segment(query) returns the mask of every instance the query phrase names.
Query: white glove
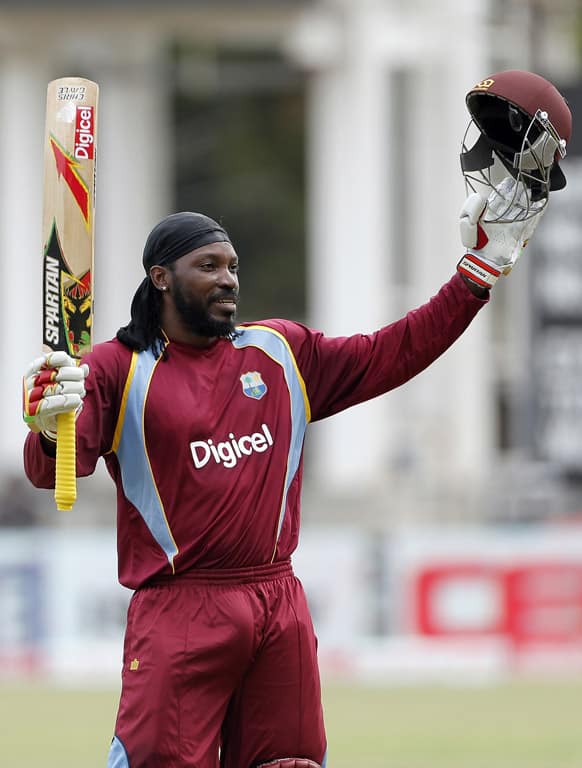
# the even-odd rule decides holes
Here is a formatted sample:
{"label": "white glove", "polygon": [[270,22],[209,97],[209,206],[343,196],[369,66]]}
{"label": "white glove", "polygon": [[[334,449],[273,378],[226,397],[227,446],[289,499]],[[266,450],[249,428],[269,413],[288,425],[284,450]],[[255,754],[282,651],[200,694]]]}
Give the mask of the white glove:
{"label": "white glove", "polygon": [[[494,285],[501,274],[506,275],[510,272],[533,234],[546,207],[542,201],[529,204],[530,210],[538,210],[526,219],[518,219],[527,204],[523,187],[514,200],[516,180],[508,176],[485,198],[479,193],[474,193],[468,196],[460,212],[460,231],[462,243],[468,250],[457,266],[458,271],[480,285],[489,288]],[[501,216],[505,221],[494,221]]]}
{"label": "white glove", "polygon": [[87,363],[77,366],[76,361],[63,351],[43,355],[35,359],[28,368],[23,381],[23,417],[29,428],[34,432],[41,432],[54,441],[57,431],[57,415],[71,411],[80,412],[85,394],[84,382],[89,370]]}

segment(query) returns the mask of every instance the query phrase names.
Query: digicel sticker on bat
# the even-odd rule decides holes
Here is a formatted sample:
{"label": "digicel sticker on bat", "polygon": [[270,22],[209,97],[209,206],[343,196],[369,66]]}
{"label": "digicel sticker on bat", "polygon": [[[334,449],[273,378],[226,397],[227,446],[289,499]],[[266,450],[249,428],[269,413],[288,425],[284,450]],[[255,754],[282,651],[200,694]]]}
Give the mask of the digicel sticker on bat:
{"label": "digicel sticker on bat", "polygon": [[75,142],[74,157],[78,160],[92,160],[94,156],[94,108],[91,106],[81,106],[77,105],[76,111],[75,132]]}

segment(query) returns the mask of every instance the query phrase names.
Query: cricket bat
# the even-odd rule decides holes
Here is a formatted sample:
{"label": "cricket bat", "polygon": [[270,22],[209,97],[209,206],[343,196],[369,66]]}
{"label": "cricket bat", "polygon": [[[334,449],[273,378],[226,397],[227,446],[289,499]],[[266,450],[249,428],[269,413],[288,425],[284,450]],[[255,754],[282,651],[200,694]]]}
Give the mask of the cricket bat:
{"label": "cricket bat", "polygon": [[[47,89],[44,158],[44,186],[42,227],[43,263],[43,352],[64,351],[77,360],[91,349],[92,341],[95,186],[95,167],[97,136],[98,84],[80,77],[65,77],[51,81]],[[58,510],[71,510],[76,498],[76,453],[75,414],[71,412],[57,416],[55,499]]]}

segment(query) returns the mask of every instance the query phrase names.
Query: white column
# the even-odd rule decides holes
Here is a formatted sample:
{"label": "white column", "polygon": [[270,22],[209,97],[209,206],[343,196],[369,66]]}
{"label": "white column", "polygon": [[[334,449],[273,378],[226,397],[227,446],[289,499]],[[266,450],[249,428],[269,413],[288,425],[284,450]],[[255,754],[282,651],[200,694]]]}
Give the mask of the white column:
{"label": "white column", "polygon": [[100,84],[100,116],[97,167],[95,287],[95,341],[102,341],[114,336],[118,328],[128,322],[130,305],[135,290],[145,274],[141,262],[144,243],[148,233],[161,217],[170,212],[171,160],[170,143],[171,108],[168,85],[161,82],[163,71],[159,41],[153,35],[147,39],[132,39],[131,49],[120,41],[120,50],[111,52],[112,65],[105,65],[98,75]]}
{"label": "white column", "polygon": [[[376,2],[353,4],[330,16],[312,17],[295,43],[294,53],[309,67],[313,66],[312,55],[316,57],[317,70],[311,74],[308,92],[308,231],[309,323],[330,336],[375,331],[391,315],[387,299],[388,275],[387,234],[390,224],[386,193],[386,175],[389,171],[388,130],[389,80],[370,38],[374,31]],[[321,490],[335,493],[358,493],[378,484],[384,468],[387,414],[387,402],[381,399],[351,409],[311,428],[308,446],[311,478]]]}
{"label": "white column", "polygon": [[[410,304],[426,301],[451,275],[463,251],[458,230],[458,213],[466,195],[459,162],[462,138],[469,120],[464,98],[468,90],[488,74],[486,21],[482,4],[475,2],[458,3],[451,0],[424,20],[437,39],[442,39],[454,21],[455,46],[435,48],[419,61],[413,77],[409,103],[411,132],[407,151],[411,178],[408,222],[413,254]],[[454,484],[462,489],[479,482],[490,467],[494,449],[495,421],[492,383],[493,351],[491,347],[491,325],[495,308],[495,295],[493,291],[493,300],[443,358],[408,386],[408,394],[413,398],[415,418],[411,423],[415,433],[415,448],[426,477],[432,482]],[[481,37],[475,36],[474,29],[483,30]]]}
{"label": "white column", "polygon": [[[465,195],[459,163],[460,141],[469,118],[464,105],[465,92],[486,73],[486,27],[482,3],[449,1],[436,7],[430,1],[421,15],[393,9],[389,3],[373,0],[355,4],[338,0],[325,11],[313,14],[293,41],[295,56],[311,70],[308,107],[309,239],[310,323],[331,335],[371,330],[429,299],[453,273],[461,253],[457,215]],[[312,429],[310,463],[318,487],[334,492],[369,490],[390,479],[390,461],[399,461],[399,443],[408,442],[402,453],[412,461],[415,475],[441,483],[459,477],[463,482],[477,478],[490,461],[493,448],[494,422],[488,364],[490,310],[428,371],[396,393],[351,410]],[[397,147],[391,131],[391,74],[399,67],[411,72],[411,91],[404,107],[409,131]],[[389,283],[391,259],[408,258],[409,296],[395,296]],[[406,228],[407,254],[387,252],[393,228]],[[392,221],[391,213],[398,198],[406,193],[407,220]],[[394,152],[403,153],[406,179],[399,179],[394,171],[403,165],[390,162]],[[441,44],[453,26],[456,31],[454,47]],[[479,404],[476,412],[461,406],[466,398]],[[484,31],[478,40],[472,32],[476,27]]]}
{"label": "white column", "polygon": [[0,358],[2,362],[2,374],[0,378],[0,400],[2,404],[2,427],[0,431],[0,459],[3,475],[22,472],[22,447],[27,430],[22,419],[22,377],[28,363],[42,352],[41,303],[42,236],[41,232],[44,130],[46,86],[42,63],[28,49],[18,53],[13,50],[4,54],[0,74],[0,197],[2,204],[0,211],[0,284],[2,288]]}

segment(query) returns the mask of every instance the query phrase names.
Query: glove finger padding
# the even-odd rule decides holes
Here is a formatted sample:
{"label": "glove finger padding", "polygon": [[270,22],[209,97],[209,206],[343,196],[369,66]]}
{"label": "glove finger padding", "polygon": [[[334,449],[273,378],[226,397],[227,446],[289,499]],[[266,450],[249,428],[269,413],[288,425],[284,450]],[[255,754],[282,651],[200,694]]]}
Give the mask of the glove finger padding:
{"label": "glove finger padding", "polygon": [[487,241],[479,243],[485,237],[482,227],[478,227],[478,223],[487,206],[487,199],[478,193],[472,193],[466,200],[461,210],[459,222],[460,232],[462,244],[467,248],[479,248],[484,246]]}
{"label": "glove finger padding", "polygon": [[87,363],[77,366],[74,359],[64,352],[53,352],[35,359],[28,368],[23,380],[23,414],[24,420],[32,431],[41,432],[53,439],[56,435],[57,419],[58,414],[74,411],[78,414],[81,410],[85,391],[84,383],[89,371]]}
{"label": "glove finger padding", "polygon": [[38,374],[41,370],[47,370],[60,369],[64,367],[77,368],[76,360],[63,351],[57,351],[41,355],[34,359],[27,369],[25,376],[29,376],[34,374]]}
{"label": "glove finger padding", "polygon": [[[509,274],[538,224],[545,207],[543,203],[528,203],[523,187],[518,193],[515,180],[508,177],[492,191],[486,201],[479,193],[470,194],[461,210],[460,219],[460,229],[461,241],[468,251],[457,266],[458,271],[480,285],[486,287],[492,287],[501,274]],[[527,212],[526,219],[523,212]]]}

